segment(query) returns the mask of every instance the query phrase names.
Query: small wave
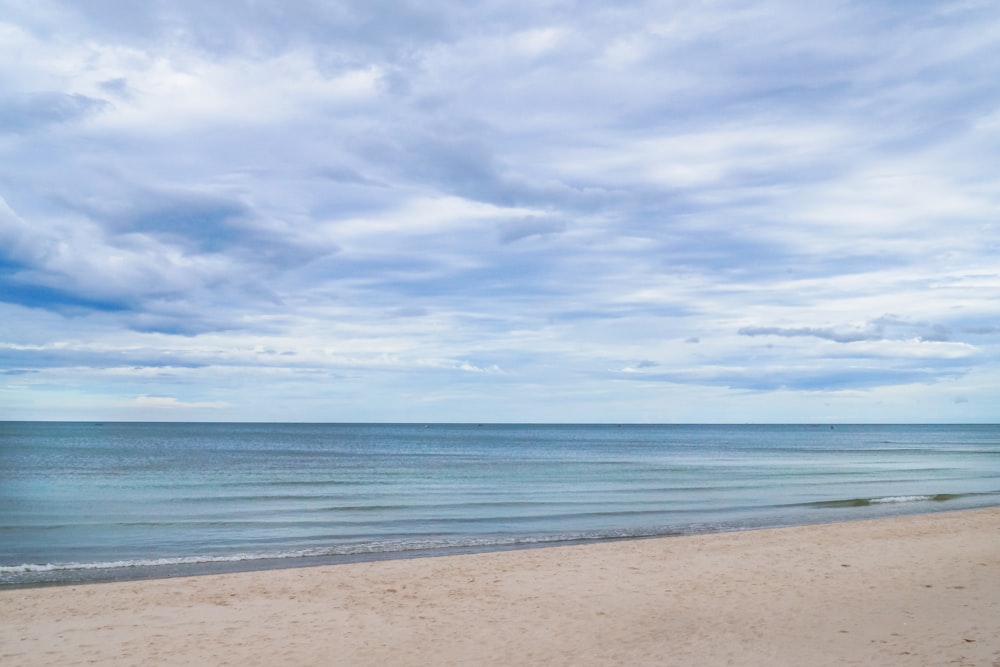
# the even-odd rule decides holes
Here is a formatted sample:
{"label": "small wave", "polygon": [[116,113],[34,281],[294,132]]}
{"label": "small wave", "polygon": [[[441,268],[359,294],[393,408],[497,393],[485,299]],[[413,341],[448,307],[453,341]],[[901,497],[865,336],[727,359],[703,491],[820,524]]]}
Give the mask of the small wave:
{"label": "small wave", "polygon": [[198,556],[152,559],[143,559],[87,563],[66,563],[26,564],[7,566],[0,566],[0,575],[7,574],[20,574],[36,572],[49,572],[69,570],[91,570],[141,567],[145,566],[149,567],[220,562],[238,562],[244,560],[252,560],[254,556],[240,554],[229,556]]}
{"label": "small wave", "polygon": [[52,572],[146,568],[272,560],[317,558],[384,554],[440,552],[473,549],[512,548],[561,543],[676,535],[686,531],[658,529],[654,530],[620,530],[601,532],[585,532],[538,536],[498,537],[417,540],[411,539],[376,541],[290,551],[230,554],[224,555],[187,556],[85,563],[72,562],[66,563],[26,564],[0,566],[0,577]]}
{"label": "small wave", "polygon": [[813,502],[806,505],[825,508],[846,507],[860,507],[884,504],[894,504],[918,502],[942,502],[959,498],[963,494],[952,494],[943,493],[930,495],[905,495],[868,498],[855,498]]}
{"label": "small wave", "polygon": [[892,496],[870,499],[870,504],[880,504],[903,503],[925,501],[930,500],[934,500],[934,496],[922,495],[909,495],[907,496]]}

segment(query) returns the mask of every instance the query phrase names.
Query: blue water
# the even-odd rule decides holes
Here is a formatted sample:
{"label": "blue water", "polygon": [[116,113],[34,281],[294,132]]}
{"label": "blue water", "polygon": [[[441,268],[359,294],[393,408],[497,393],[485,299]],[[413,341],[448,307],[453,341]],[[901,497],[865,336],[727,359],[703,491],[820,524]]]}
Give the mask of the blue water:
{"label": "blue water", "polygon": [[1000,426],[794,425],[504,425],[61,423],[0,422],[0,586],[94,581],[519,547],[593,540],[734,530],[1000,505]]}

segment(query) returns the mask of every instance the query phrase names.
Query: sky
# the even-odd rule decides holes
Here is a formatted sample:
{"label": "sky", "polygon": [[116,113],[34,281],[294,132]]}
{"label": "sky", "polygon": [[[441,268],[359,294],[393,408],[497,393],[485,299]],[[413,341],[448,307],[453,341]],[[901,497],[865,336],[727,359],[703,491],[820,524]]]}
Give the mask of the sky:
{"label": "sky", "polygon": [[1000,407],[1000,7],[990,1],[542,0],[530,3],[427,0],[0,1],[0,419],[375,422],[999,422]]}

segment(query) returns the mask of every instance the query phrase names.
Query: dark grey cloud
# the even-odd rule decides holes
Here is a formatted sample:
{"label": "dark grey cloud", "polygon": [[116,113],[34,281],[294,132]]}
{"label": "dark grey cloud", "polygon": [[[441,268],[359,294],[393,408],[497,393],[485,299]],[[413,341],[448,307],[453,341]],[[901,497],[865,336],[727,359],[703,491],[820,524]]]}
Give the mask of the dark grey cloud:
{"label": "dark grey cloud", "polygon": [[216,251],[241,244],[249,235],[246,229],[240,229],[240,223],[252,217],[254,213],[248,205],[236,198],[195,189],[141,188],[119,187],[120,198],[110,201],[99,199],[78,199],[70,190],[58,197],[66,206],[81,213],[115,233],[122,234],[138,232],[155,236],[183,245],[190,243],[204,251]]}
{"label": "dark grey cloud", "polygon": [[961,377],[964,373],[958,370],[944,371],[927,369],[885,368],[857,368],[837,370],[833,369],[814,371],[789,371],[781,373],[749,373],[727,378],[718,378],[728,386],[737,389],[755,391],[796,391],[817,392],[821,391],[868,390],[882,387],[934,383],[947,379]]}
{"label": "dark grey cloud", "polygon": [[367,140],[354,150],[370,161],[376,159],[394,180],[399,180],[472,200],[508,207],[538,207],[572,210],[595,207],[603,202],[606,193],[588,187],[555,179],[536,180],[508,166],[480,134],[489,135],[488,128],[460,128],[453,118],[445,125],[433,120],[435,132],[415,135],[407,131],[401,136]]}
{"label": "dark grey cloud", "polygon": [[749,370],[690,371],[622,374],[620,379],[691,386],[714,385],[742,391],[765,392],[785,391],[830,392],[853,390],[865,390],[915,384],[932,384],[945,380],[959,378],[968,371],[968,363],[958,367],[949,364],[943,367],[911,367],[901,366],[888,368],[859,365],[854,366],[803,368],[756,368]]}
{"label": "dark grey cloud", "polygon": [[814,337],[841,343],[847,343],[876,340],[882,340],[884,336],[883,332],[878,328],[848,331],[838,331],[828,328],[802,327],[794,328],[771,327],[743,327],[738,330],[739,335],[749,336],[810,337]]}
{"label": "dark grey cloud", "polygon": [[850,343],[885,340],[894,338],[913,339],[923,342],[946,342],[954,339],[953,327],[940,323],[916,322],[890,315],[873,318],[865,327],[851,329],[845,328],[839,329],[824,327],[741,327],[737,333],[744,336],[774,336],[790,338],[795,337],[813,337],[840,343]]}
{"label": "dark grey cloud", "polygon": [[972,327],[963,327],[961,332],[976,335],[989,335],[1000,334],[1000,326],[976,326]]}
{"label": "dark grey cloud", "polygon": [[[280,52],[303,44],[336,45],[334,53],[346,51],[356,54],[353,59],[388,55],[395,59],[405,59],[417,47],[449,38],[454,31],[451,25],[458,8],[406,1],[373,0],[365,3],[304,0],[291,7],[279,2],[248,0],[223,0],[214,4],[187,0],[160,0],[124,5],[113,0],[95,0],[86,4],[54,3],[64,13],[58,17],[62,26],[110,40],[141,47],[174,43],[220,55]],[[34,23],[40,31],[51,28],[51,23],[36,19]]]}
{"label": "dark grey cloud", "polygon": [[170,367],[197,368],[206,366],[205,360],[188,358],[163,350],[124,350],[111,352],[95,349],[71,349],[51,347],[45,348],[23,348],[0,348],[0,367],[16,367],[19,361],[35,370],[81,366],[93,369],[104,369],[120,367],[141,368],[165,368]]}
{"label": "dark grey cloud", "polygon": [[919,336],[919,340],[926,342],[942,342],[952,340],[953,333],[950,327],[941,324],[933,325]]}
{"label": "dark grey cloud", "polygon": [[73,94],[56,91],[40,91],[42,92],[16,93],[0,98],[0,134],[30,132],[50,125],[77,121],[107,109],[110,105],[109,101],[80,94]]}
{"label": "dark grey cloud", "polygon": [[118,77],[100,82],[99,86],[103,90],[113,95],[127,98],[131,96],[131,94],[127,78],[123,77]]}
{"label": "dark grey cloud", "polygon": [[566,230],[567,226],[565,220],[541,218],[524,218],[515,220],[503,221],[498,224],[499,237],[502,243],[507,244],[526,238],[534,236],[541,236],[560,233]]}
{"label": "dark grey cloud", "polygon": [[[125,299],[103,298],[90,297],[76,293],[69,285],[64,288],[36,284],[24,278],[19,278],[16,272],[6,272],[0,265],[0,290],[3,294],[3,301],[32,308],[42,308],[70,316],[83,315],[92,311],[119,312],[132,309],[137,304]],[[25,268],[7,263],[7,267]]]}

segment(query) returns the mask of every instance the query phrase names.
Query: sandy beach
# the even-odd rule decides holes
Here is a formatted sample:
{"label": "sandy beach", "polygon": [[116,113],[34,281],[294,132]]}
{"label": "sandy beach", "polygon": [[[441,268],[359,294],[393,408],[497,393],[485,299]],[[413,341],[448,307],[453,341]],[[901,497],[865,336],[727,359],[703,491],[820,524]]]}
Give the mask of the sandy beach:
{"label": "sandy beach", "polygon": [[118,583],[0,591],[0,664],[9,665],[640,665],[1000,665],[1000,508],[846,523],[492,553]]}

